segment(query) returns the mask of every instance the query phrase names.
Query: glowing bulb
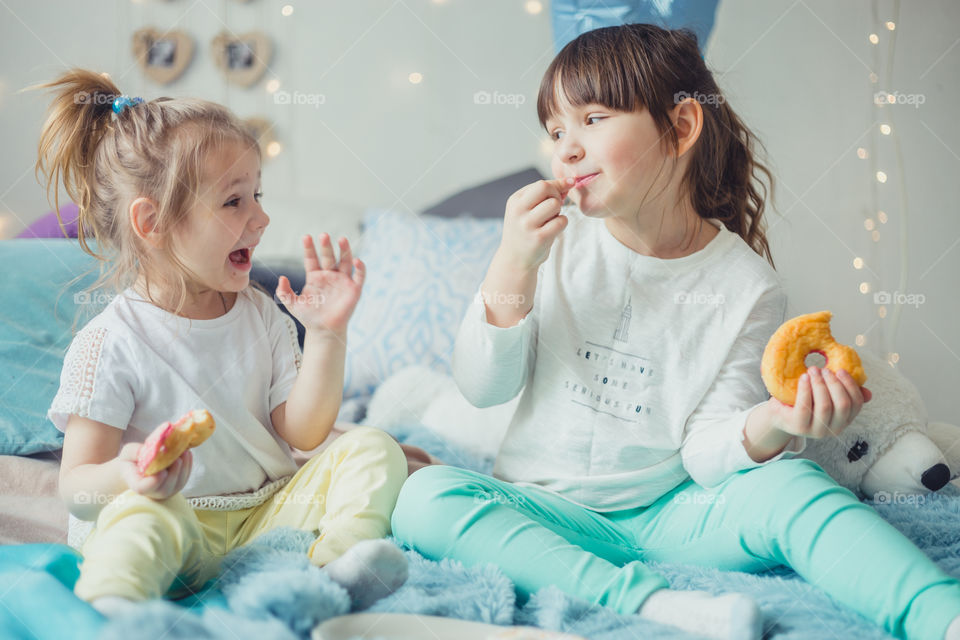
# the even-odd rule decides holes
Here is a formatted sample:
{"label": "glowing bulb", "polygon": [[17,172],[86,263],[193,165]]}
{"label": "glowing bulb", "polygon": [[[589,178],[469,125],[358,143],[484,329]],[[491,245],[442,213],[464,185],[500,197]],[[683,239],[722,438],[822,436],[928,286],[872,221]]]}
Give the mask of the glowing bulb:
{"label": "glowing bulb", "polygon": [[887,215],[883,210],[879,211],[877,216],[879,220],[884,225],[887,221]]}
{"label": "glowing bulb", "polygon": [[422,74],[418,72],[413,72],[409,74],[408,79],[411,84],[418,84],[422,82],[423,78]]}
{"label": "glowing bulb", "polygon": [[887,179],[887,175],[883,172],[881,171],[877,171],[876,174],[876,179],[881,183],[885,183]]}
{"label": "glowing bulb", "polygon": [[525,3],[525,9],[529,14],[535,15],[541,13],[543,8],[542,3],[536,0],[531,0]]}
{"label": "glowing bulb", "polygon": [[871,218],[869,218],[864,221],[864,225],[866,230],[871,231],[873,230],[875,226],[875,221]]}
{"label": "glowing bulb", "polygon": [[864,335],[860,334],[858,336],[857,334],[855,341],[858,347],[859,346],[863,346],[866,342],[866,338]]}
{"label": "glowing bulb", "polygon": [[894,352],[889,354],[889,358],[890,362],[896,364],[899,360],[899,354]]}
{"label": "glowing bulb", "polygon": [[853,262],[854,267],[859,270],[863,268],[864,264],[864,262],[862,258],[858,257],[856,257]]}
{"label": "glowing bulb", "polygon": [[883,124],[880,126],[880,130],[883,135],[889,135],[891,132],[891,127],[887,124]]}
{"label": "glowing bulb", "polygon": [[860,159],[865,159],[868,157],[868,153],[866,149],[861,147],[857,149],[857,154]]}
{"label": "glowing bulb", "polygon": [[876,44],[879,42],[879,38],[877,34],[870,34],[869,36],[869,40],[872,44]]}
{"label": "glowing bulb", "polygon": [[878,77],[876,73],[871,72],[869,76],[869,79],[871,83],[877,83],[878,81]]}
{"label": "glowing bulb", "polygon": [[294,8],[293,6],[288,4],[289,5],[284,5],[281,10],[281,14],[285,17],[288,17],[293,14]]}
{"label": "glowing bulb", "polygon": [[861,282],[859,286],[859,290],[862,294],[866,294],[870,292],[870,287],[869,283],[865,282]]}
{"label": "glowing bulb", "polygon": [[275,157],[281,153],[282,149],[282,145],[278,142],[275,141],[268,144],[266,149],[268,157]]}
{"label": "glowing bulb", "polygon": [[892,94],[887,94],[887,102],[893,105],[896,101],[896,97]]}
{"label": "glowing bulb", "polygon": [[891,31],[895,30],[896,26],[894,22],[888,20],[885,24],[886,28],[890,31]]}
{"label": "glowing bulb", "polygon": [[881,305],[877,310],[878,317],[883,318],[885,318],[887,314],[887,310],[885,306]]}
{"label": "glowing bulb", "polygon": [[267,92],[272,94],[279,90],[280,86],[280,81],[277,79],[271,79],[266,83],[265,88]]}
{"label": "glowing bulb", "polygon": [[880,238],[880,234],[878,230],[874,230],[871,235],[874,242],[878,242]]}

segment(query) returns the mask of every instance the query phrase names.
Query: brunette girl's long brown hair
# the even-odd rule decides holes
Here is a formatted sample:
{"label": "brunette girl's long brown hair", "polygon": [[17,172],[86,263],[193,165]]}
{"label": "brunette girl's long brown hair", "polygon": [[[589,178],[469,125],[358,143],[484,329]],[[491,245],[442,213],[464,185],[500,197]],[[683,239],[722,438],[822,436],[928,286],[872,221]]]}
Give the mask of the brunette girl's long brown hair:
{"label": "brunette girl's long brown hair", "polygon": [[560,98],[574,106],[598,104],[620,111],[648,110],[659,130],[676,151],[679,141],[669,113],[682,99],[693,98],[700,103],[704,114],[702,129],[681,182],[681,193],[689,196],[693,208],[701,218],[717,218],[729,230],[739,235],[756,252],[774,264],[766,236],[763,215],[767,197],[772,195],[774,181],[770,170],[756,158],[756,150],[760,143],[730,106],[700,54],[695,34],[688,30],[668,30],[649,24],[631,24],[593,30],[582,34],[564,47],[548,67],[539,90],[537,109],[541,125],[558,112]]}

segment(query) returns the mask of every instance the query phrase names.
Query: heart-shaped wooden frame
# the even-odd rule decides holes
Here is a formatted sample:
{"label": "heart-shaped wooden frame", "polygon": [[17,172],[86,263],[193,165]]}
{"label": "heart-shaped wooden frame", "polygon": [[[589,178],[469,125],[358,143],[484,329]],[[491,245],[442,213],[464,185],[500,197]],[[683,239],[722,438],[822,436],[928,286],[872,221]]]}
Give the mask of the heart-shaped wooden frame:
{"label": "heart-shaped wooden frame", "polygon": [[160,31],[151,27],[144,27],[134,32],[132,39],[133,53],[143,73],[152,80],[160,84],[169,84],[178,78],[184,71],[192,59],[194,51],[194,42],[189,35],[181,31]]}
{"label": "heart-shaped wooden frame", "polygon": [[265,72],[269,63],[272,51],[272,47],[269,38],[260,31],[254,31],[239,35],[222,32],[213,38],[211,45],[212,53],[216,65],[226,77],[229,82],[245,87],[254,84]]}
{"label": "heart-shaped wooden frame", "polygon": [[265,118],[258,116],[254,116],[242,120],[243,123],[257,140],[259,144],[261,152],[261,157],[265,160],[272,159],[267,150],[270,144],[277,141],[273,123]]}

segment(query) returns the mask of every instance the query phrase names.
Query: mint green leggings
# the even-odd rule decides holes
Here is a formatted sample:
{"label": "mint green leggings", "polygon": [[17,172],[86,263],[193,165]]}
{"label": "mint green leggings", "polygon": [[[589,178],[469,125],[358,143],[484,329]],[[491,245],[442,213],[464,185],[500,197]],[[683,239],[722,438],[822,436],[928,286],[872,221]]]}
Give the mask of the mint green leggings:
{"label": "mint green leggings", "polygon": [[651,592],[668,586],[664,578],[643,565],[644,560],[691,564],[753,573],[781,565],[792,567],[800,576],[900,638],[942,639],[951,620],[960,614],[960,582],[940,570],[927,556],[873,510],[835,482],[815,463],[805,459],[782,459],[764,466],[736,473],[710,491],[688,480],[649,506],[599,514],[538,488],[520,487],[478,473],[447,466],[428,466],[414,473],[403,486],[392,519],[393,535],[429,558],[453,557],[469,565],[489,561],[499,566],[513,580],[521,599],[548,585],[625,614],[636,612]]}

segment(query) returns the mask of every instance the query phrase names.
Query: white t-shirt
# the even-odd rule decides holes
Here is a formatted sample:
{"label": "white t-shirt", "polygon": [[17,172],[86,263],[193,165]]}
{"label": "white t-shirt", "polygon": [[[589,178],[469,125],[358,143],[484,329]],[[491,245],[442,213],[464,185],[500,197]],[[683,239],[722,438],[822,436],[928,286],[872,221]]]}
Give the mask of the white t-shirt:
{"label": "white t-shirt", "polygon": [[251,491],[297,472],[290,447],[275,432],[269,413],[287,399],[300,367],[301,355],[294,323],[262,292],[251,287],[240,292],[232,308],[220,318],[190,321],[154,306],[130,288],[117,296],[74,337],[65,357],[59,388],[47,415],[62,432],[71,413],[124,430],[122,442],[142,442],[159,423],[176,420],[192,409],[206,408],[217,423],[213,435],[193,452],[192,474],[182,492],[185,497],[216,496]]}
{"label": "white t-shirt", "polygon": [[[661,259],[640,255],[614,239],[601,220],[586,217],[573,206],[564,210],[570,221],[541,267],[532,309],[515,327],[501,328],[488,324],[479,293],[468,310],[457,337],[453,360],[454,377],[466,398],[479,407],[504,403],[524,389],[495,463],[494,475],[507,481],[538,486],[596,511],[612,511],[648,505],[688,478],[712,488],[736,471],[761,465],[750,458],[742,444],[745,420],[752,409],[770,397],[761,379],[760,363],[765,344],[785,318],[786,297],[775,271],[736,234],[710,219],[720,231],[704,249],[679,259]],[[766,463],[804,450],[804,438],[793,438],[785,451]]]}

